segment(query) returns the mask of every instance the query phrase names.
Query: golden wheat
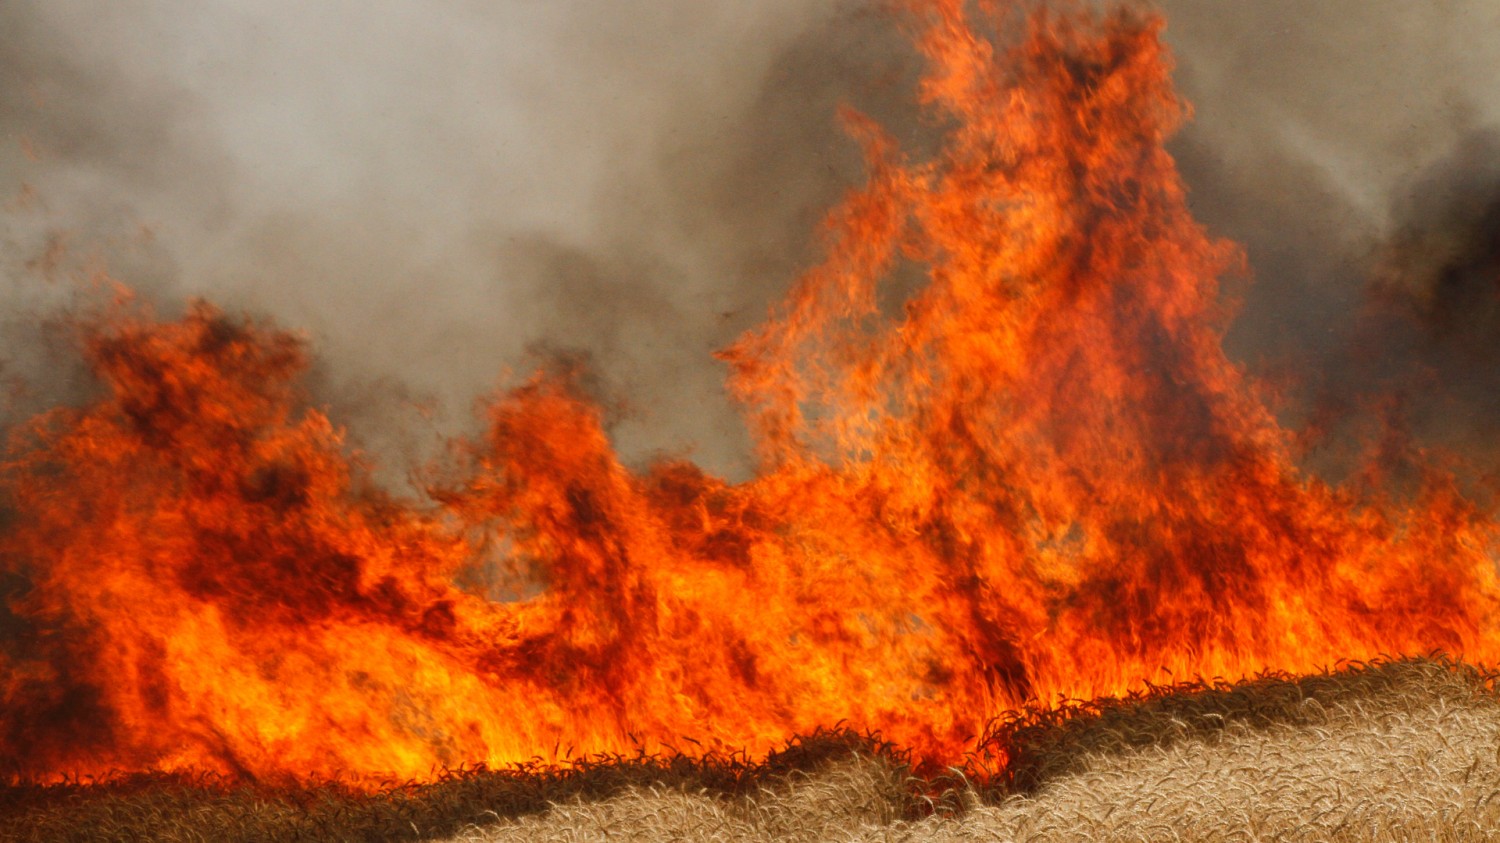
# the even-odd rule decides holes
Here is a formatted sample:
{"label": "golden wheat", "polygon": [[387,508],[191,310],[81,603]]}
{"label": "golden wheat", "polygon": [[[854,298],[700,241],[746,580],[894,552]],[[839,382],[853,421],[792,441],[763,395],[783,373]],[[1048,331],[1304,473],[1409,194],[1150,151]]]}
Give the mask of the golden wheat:
{"label": "golden wheat", "polygon": [[746,798],[641,788],[600,802],[567,801],[543,813],[461,833],[453,843],[500,843],[504,841],[931,841],[1243,841],[1276,840],[1339,841],[1472,841],[1500,839],[1500,707],[1487,677],[1440,662],[1404,662],[1300,682],[1249,683],[1217,696],[1174,696],[1171,704],[1111,708],[1106,716],[1070,720],[1070,739],[1052,743],[1070,749],[1069,756],[1043,759],[1059,772],[1025,792],[999,798],[963,784],[944,801],[953,808],[916,820],[902,818],[906,797],[899,767],[878,756],[842,761],[811,774],[788,776],[776,787]]}

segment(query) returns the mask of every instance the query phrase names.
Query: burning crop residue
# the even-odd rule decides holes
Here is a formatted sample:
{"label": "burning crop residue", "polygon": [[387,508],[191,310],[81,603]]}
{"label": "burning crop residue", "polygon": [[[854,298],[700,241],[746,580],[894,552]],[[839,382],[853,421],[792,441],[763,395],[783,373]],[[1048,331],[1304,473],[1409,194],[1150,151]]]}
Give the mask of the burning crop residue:
{"label": "burning crop residue", "polygon": [[[1483,662],[1497,659],[1496,523],[1446,474],[1398,448],[1376,447],[1367,469],[1335,488],[1298,468],[1291,442],[1244,371],[1224,355],[1220,277],[1240,269],[1240,253],[1194,223],[1165,141],[1183,119],[1156,18],[1143,12],[988,11],[976,24],[958,0],[933,0],[909,13],[928,69],[921,96],[945,138],[932,158],[914,161],[866,118],[847,116],[867,152],[870,179],[829,217],[827,261],[807,274],[768,322],[723,352],[763,458],[758,476],[733,485],[680,461],[631,472],[614,455],[600,415],[566,365],[535,375],[490,403],[485,436],[460,444],[428,504],[393,499],[370,487],[331,423],[298,392],[307,349],[295,336],[200,305],[164,322],[126,299],[80,325],[86,359],[105,390],[91,405],[54,410],[17,432],[0,477],[7,512],[0,550],[9,595],[0,673],[0,751],[23,779],[146,769],[201,769],[265,780],[426,776],[439,767],[697,747],[758,753],[835,722],[875,730],[930,764],[959,763],[995,713],[1031,702],[1123,692],[1155,677],[1312,670],[1341,659],[1444,650]],[[479,558],[496,558],[536,592],[498,603],[455,585]],[[898,306],[883,306],[896,277],[920,272],[926,283]]]}

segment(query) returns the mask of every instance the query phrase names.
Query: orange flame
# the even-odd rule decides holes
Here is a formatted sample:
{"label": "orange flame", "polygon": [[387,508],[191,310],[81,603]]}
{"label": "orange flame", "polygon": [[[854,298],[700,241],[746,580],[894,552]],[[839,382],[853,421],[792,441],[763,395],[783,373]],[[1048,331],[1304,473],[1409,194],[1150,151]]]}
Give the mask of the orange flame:
{"label": "orange flame", "polygon": [[[933,159],[913,162],[868,119],[846,115],[868,155],[870,180],[830,216],[827,261],[806,275],[769,322],[722,353],[764,459],[757,478],[732,485],[679,461],[632,473],[615,457],[599,416],[565,371],[540,374],[492,403],[485,438],[461,446],[460,476],[434,492],[435,506],[393,500],[372,489],[331,424],[296,388],[306,351],[297,337],[196,304],[181,320],[159,321],[125,304],[85,327],[84,355],[107,391],[89,406],[52,410],[16,435],[0,478],[8,513],[1,535],[0,750],[27,779],[149,768],[206,769],[266,779],[422,777],[438,767],[668,748],[764,751],[795,734],[839,722],[879,731],[934,763],[958,762],[993,714],[1032,701],[1125,692],[1154,677],[1313,670],[1339,659],[1443,650],[1486,662],[1497,658],[1496,524],[1445,474],[1415,458],[1419,483],[1398,495],[1375,468],[1337,488],[1298,469],[1288,434],[1220,343],[1227,320],[1217,279],[1241,268],[1241,254],[1194,223],[1165,141],[1184,117],[1153,15],[1033,10],[1019,28],[1006,5],[983,3],[988,38],[955,0],[932,0],[911,11],[928,70],[920,95],[947,132]],[[539,587],[500,603],[455,584],[484,556]],[[898,280],[917,272],[927,283],[893,308]]]}

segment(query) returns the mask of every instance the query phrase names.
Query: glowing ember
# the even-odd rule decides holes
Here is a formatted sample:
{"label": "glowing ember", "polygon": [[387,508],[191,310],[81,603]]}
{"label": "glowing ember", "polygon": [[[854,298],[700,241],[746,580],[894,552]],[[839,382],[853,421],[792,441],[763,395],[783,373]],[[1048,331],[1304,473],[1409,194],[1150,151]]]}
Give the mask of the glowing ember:
{"label": "glowing ember", "polygon": [[[988,24],[1020,36],[997,42],[970,25],[958,0],[935,0],[912,12],[929,69],[921,93],[947,134],[933,161],[910,162],[878,128],[854,114],[847,120],[868,151],[871,180],[830,217],[828,261],[808,274],[770,321],[723,353],[764,457],[759,477],[733,486],[680,462],[633,474],[615,459],[598,414],[564,371],[540,375],[493,402],[486,439],[459,447],[461,465],[430,507],[390,500],[370,489],[325,416],[305,407],[295,384],[306,355],[297,338],[199,306],[165,323],[126,303],[86,325],[85,357],[108,391],[91,406],[54,410],[17,434],[0,479],[10,511],[0,542],[14,632],[0,656],[0,751],[25,778],[149,768],[203,768],[264,778],[427,776],[435,767],[671,747],[763,750],[837,720],[880,732],[934,763],[958,762],[993,713],[1028,701],[1118,693],[1152,678],[1314,669],[1339,659],[1443,650],[1489,662],[1499,656],[1493,522],[1434,469],[1401,494],[1385,490],[1378,464],[1342,489],[1299,471],[1286,433],[1223,351],[1219,277],[1242,262],[1234,246],[1209,238],[1190,216],[1165,140],[1183,117],[1154,17],[1035,11],[1024,25],[993,9]],[[497,559],[534,588],[522,599],[494,603],[454,584],[481,559]],[[881,308],[894,275],[915,270],[928,281],[899,308]]]}

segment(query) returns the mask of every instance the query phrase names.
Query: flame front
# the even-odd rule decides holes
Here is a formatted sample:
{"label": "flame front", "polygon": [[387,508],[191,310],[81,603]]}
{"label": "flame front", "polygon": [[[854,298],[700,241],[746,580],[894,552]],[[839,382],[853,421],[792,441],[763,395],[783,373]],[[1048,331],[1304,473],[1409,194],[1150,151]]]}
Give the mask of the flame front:
{"label": "flame front", "polygon": [[[763,470],[747,483],[727,484],[682,461],[631,472],[614,455],[598,412],[563,370],[539,375],[491,403],[486,437],[457,447],[459,477],[433,491],[436,506],[394,500],[372,489],[331,424],[296,388],[306,352],[296,337],[198,305],[171,322],[123,304],[85,328],[85,358],[107,390],[90,406],[52,410],[15,435],[0,481],[7,509],[0,551],[8,608],[0,610],[0,752],[24,779],[142,769],[205,769],[262,779],[425,777],[441,767],[671,748],[764,751],[794,735],[839,722],[876,730],[933,763],[958,762],[992,715],[1029,702],[1124,692],[1154,678],[1316,670],[1337,660],[1443,650],[1488,663],[1497,659],[1496,523],[1447,475],[1414,458],[1397,485],[1378,461],[1337,488],[1299,469],[1288,434],[1221,343],[1227,319],[1218,279],[1241,268],[1241,254],[1194,223],[1165,141],[1183,118],[1156,18],[1142,12],[1026,11],[988,2],[977,26],[960,0],[931,0],[908,11],[928,71],[920,94],[944,137],[933,156],[912,161],[870,120],[845,115],[867,153],[870,179],[828,218],[826,262],[808,273],[767,323],[722,353],[760,449]],[[457,584],[484,557],[539,585],[517,600],[495,602]]]}

